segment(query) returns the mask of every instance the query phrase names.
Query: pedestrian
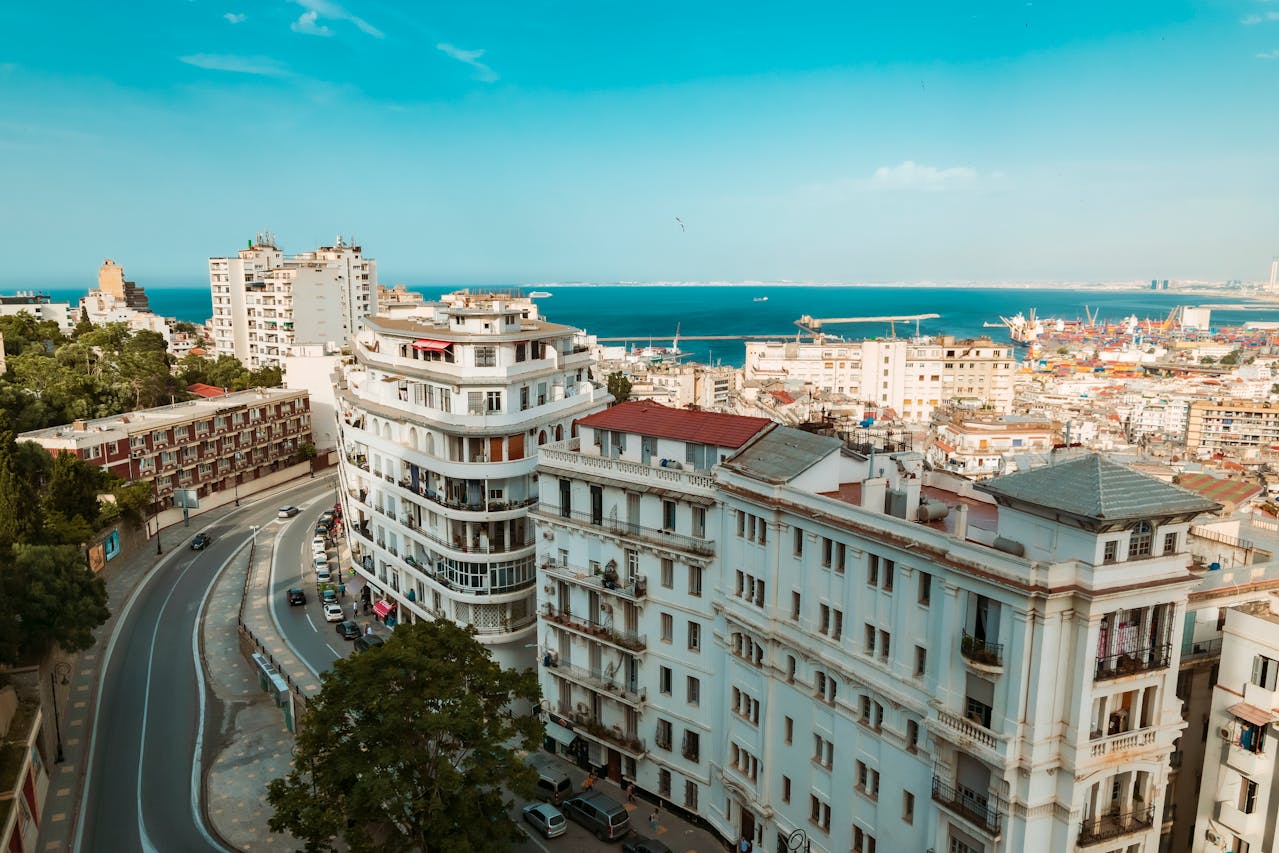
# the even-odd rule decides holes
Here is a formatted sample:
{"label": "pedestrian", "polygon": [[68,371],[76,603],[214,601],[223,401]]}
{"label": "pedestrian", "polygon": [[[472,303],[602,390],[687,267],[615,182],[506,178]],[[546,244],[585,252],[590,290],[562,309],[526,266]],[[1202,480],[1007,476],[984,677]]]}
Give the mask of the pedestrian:
{"label": "pedestrian", "polygon": [[654,833],[657,833],[659,828],[659,814],[656,808],[651,812],[649,820],[651,828]]}
{"label": "pedestrian", "polygon": [[593,770],[589,772],[588,776],[583,784],[583,791],[592,790],[597,778],[595,773]]}
{"label": "pedestrian", "polygon": [[635,783],[632,779],[627,786],[626,790],[627,802],[631,804],[636,804],[635,793]]}
{"label": "pedestrian", "polygon": [[739,853],[751,853],[753,846],[751,841],[744,835],[739,839],[738,848]]}
{"label": "pedestrian", "polygon": [[371,625],[367,625],[365,631],[366,636],[371,636],[373,633],[373,629],[372,629]]}
{"label": "pedestrian", "polygon": [[345,583],[340,583],[338,590],[339,599],[343,599],[344,600],[346,588]]}

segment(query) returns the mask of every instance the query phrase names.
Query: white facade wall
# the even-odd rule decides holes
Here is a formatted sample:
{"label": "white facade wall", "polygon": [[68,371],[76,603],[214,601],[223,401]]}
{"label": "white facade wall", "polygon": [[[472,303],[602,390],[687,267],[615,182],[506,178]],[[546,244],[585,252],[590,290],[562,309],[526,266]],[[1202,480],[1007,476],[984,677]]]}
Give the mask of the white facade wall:
{"label": "white facade wall", "polygon": [[46,296],[41,299],[33,296],[30,301],[20,301],[0,302],[0,316],[13,316],[24,312],[29,314],[41,321],[54,321],[62,331],[68,334],[74,330],[78,317],[71,309],[70,303],[48,301]]}

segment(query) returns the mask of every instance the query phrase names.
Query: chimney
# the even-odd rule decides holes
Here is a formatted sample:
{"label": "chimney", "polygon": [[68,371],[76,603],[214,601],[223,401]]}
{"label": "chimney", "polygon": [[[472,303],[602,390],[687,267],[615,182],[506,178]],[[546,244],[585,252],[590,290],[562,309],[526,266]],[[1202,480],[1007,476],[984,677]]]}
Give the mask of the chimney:
{"label": "chimney", "polygon": [[955,509],[955,517],[953,533],[953,537],[963,542],[967,537],[968,509],[967,505],[961,502]]}
{"label": "chimney", "polygon": [[73,422],[72,427],[74,431],[81,432],[86,431],[86,426],[83,420],[78,419]]}
{"label": "chimney", "polygon": [[885,501],[887,489],[887,480],[881,477],[867,478],[862,482],[861,503],[861,508],[881,514],[885,512]]}

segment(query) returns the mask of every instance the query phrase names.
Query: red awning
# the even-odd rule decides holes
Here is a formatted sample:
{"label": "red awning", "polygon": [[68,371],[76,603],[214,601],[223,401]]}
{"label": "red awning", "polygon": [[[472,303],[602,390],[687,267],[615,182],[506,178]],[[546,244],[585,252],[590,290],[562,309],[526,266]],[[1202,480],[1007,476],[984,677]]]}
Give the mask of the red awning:
{"label": "red awning", "polygon": [[384,618],[392,611],[396,608],[396,603],[391,601],[384,600],[374,603],[373,610],[377,616]]}
{"label": "red awning", "polygon": [[1264,726],[1279,719],[1275,714],[1268,710],[1262,709],[1246,703],[1241,702],[1230,707],[1227,712],[1244,721],[1257,726]]}
{"label": "red awning", "polygon": [[412,345],[415,350],[424,351],[442,351],[453,345],[451,342],[440,341],[428,339],[418,339]]}

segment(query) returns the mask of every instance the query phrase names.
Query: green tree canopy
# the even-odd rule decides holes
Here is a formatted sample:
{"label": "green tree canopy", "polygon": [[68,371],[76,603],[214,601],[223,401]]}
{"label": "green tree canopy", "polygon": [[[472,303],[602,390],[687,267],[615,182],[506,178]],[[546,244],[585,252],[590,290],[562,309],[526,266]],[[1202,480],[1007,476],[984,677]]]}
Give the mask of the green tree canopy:
{"label": "green tree canopy", "polygon": [[607,387],[608,393],[612,395],[617,403],[625,402],[629,398],[632,386],[632,383],[625,373],[618,371],[610,374],[607,378]]}
{"label": "green tree canopy", "polygon": [[326,850],[339,835],[351,851],[457,851],[464,853],[506,852],[520,835],[509,815],[508,795],[532,797],[534,774],[515,748],[534,749],[544,730],[539,719],[512,711],[512,703],[538,704],[540,693],[534,672],[503,670],[469,631],[443,619],[399,626],[382,648],[339,661],[322,678],[322,687],[299,724],[295,768],[287,777],[270,782],[267,798],[274,810],[269,828],[305,841],[307,851]]}
{"label": "green tree canopy", "polygon": [[[107,596],[104,580],[89,569],[82,549],[77,545],[40,545],[18,544],[0,563],[0,587],[17,607],[5,607],[17,615],[6,614],[5,618],[18,622],[19,634],[7,657],[0,639],[0,662],[14,663],[43,656],[55,643],[67,651],[79,651],[90,647],[94,641],[92,632],[108,618]],[[0,638],[10,635],[12,628],[0,628]]]}

